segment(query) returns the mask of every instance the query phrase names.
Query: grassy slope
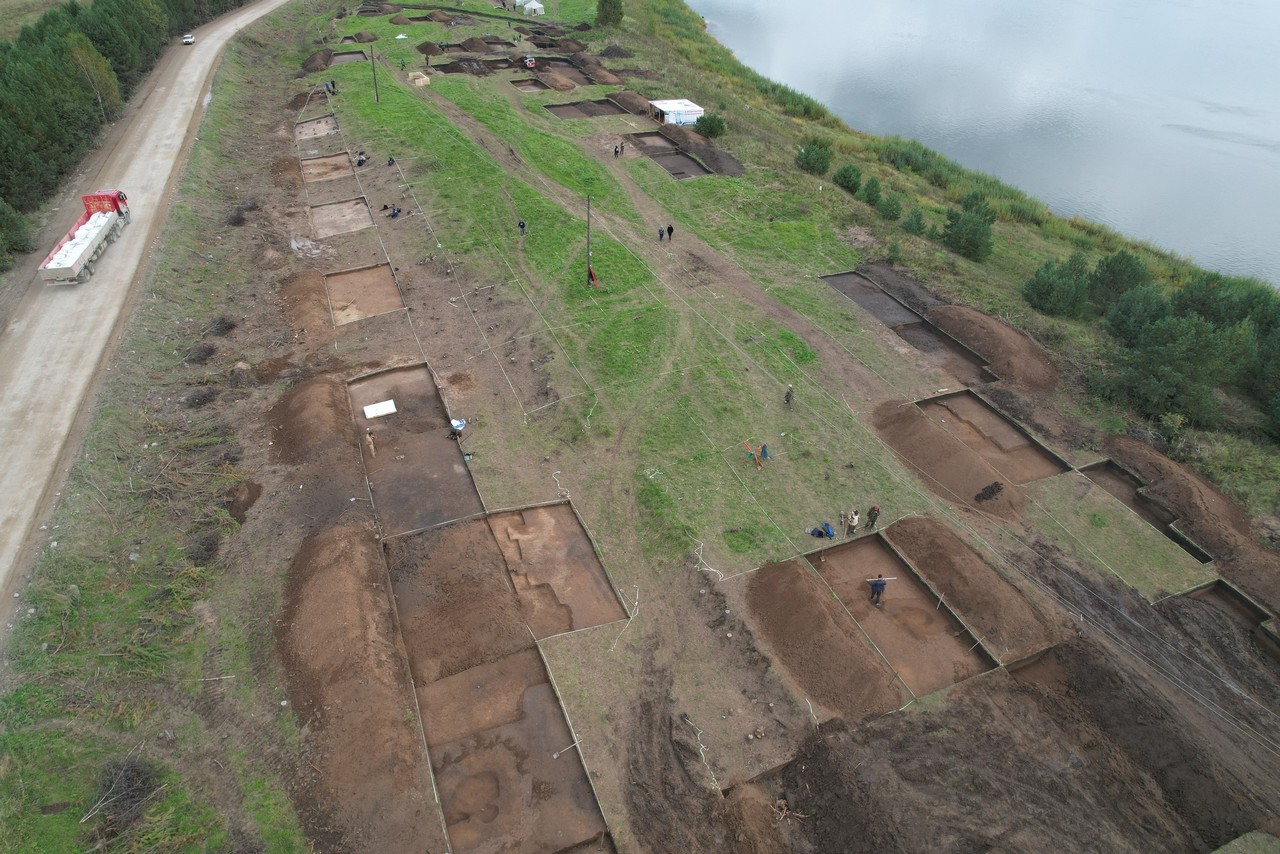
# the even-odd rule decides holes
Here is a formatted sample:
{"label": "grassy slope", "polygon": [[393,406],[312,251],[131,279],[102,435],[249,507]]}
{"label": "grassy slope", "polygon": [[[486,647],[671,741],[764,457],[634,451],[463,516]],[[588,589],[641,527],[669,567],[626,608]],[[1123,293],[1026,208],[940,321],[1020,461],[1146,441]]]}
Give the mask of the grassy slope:
{"label": "grassy slope", "polygon": [[[47,10],[60,5],[60,0],[0,0],[0,40],[14,41],[22,27],[33,23]],[[88,1],[81,5],[88,6]]]}
{"label": "grassy slope", "polygon": [[[814,346],[740,302],[685,292],[629,244],[647,229],[620,181],[578,145],[597,126],[514,109],[492,81],[437,77],[433,98],[388,84],[379,106],[353,82],[369,68],[346,64],[332,70],[346,91],[339,104],[345,134],[382,142],[406,162],[437,164],[451,180],[414,179],[450,250],[480,277],[510,271],[510,221],[517,210],[539,234],[525,249],[528,293],[564,328],[540,333],[557,387],[581,392],[526,428],[511,416],[476,435],[480,487],[506,505],[546,496],[491,462],[512,446],[534,455],[569,447],[603,461],[597,470],[576,472],[575,494],[600,540],[606,563],[622,589],[661,590],[698,541],[708,564],[733,572],[796,553],[799,527],[827,517],[851,495],[872,495],[896,512],[949,513],[920,489],[842,400]],[[210,479],[169,484],[167,460],[230,440],[230,427],[208,422],[180,432],[160,419],[138,416],[157,381],[182,369],[171,338],[155,334],[216,311],[223,297],[200,282],[236,280],[236,258],[192,262],[203,225],[194,211],[235,169],[231,156],[244,132],[233,96],[251,76],[236,51],[224,69],[166,238],[148,300],[121,346],[130,356],[117,366],[58,519],[58,547],[47,549],[27,597],[37,613],[22,621],[11,648],[23,685],[0,701],[0,820],[16,850],[75,850],[84,844],[79,822],[102,760],[126,752],[146,734],[169,727],[180,737],[163,791],[129,845],[218,846],[225,837],[225,820],[201,800],[197,780],[174,770],[215,738],[184,703],[164,702],[164,690],[193,693],[189,680],[211,671],[237,673],[234,701],[249,711],[280,682],[260,661],[271,640],[245,603],[275,601],[280,576],[268,573],[253,582],[190,565],[166,502],[176,501],[204,527],[232,534],[233,524],[210,509],[217,494],[246,474],[227,464]],[[886,223],[865,206],[791,168],[792,145],[808,130],[833,133],[842,156],[938,214],[945,196],[919,178],[898,173],[875,159],[877,140],[835,127],[778,114],[684,8],[669,0],[632,5],[626,33],[585,33],[596,47],[619,40],[637,55],[616,65],[661,72],[634,85],[647,95],[688,95],[727,115],[732,129],[724,144],[749,166],[746,177],[676,182],[646,159],[627,160],[624,173],[674,221],[741,265],[770,294],[805,317],[893,388],[910,388],[913,373],[814,275],[855,266],[862,255],[840,236],[854,227],[902,244],[904,258],[944,290],[994,310],[1025,314],[1015,289],[1043,257],[1086,243],[1099,250],[1117,239],[1086,226],[1049,219],[1040,225],[1002,223],[995,260],[973,266]],[[280,779],[241,749],[224,756],[254,828],[276,851],[302,846]],[[386,19],[346,19],[337,29],[377,31],[388,71],[402,59],[418,65],[412,44],[502,30],[491,23],[466,32],[415,26],[414,39],[397,41]],[[607,293],[585,294],[581,285],[581,212],[570,201],[589,191],[600,200],[602,217],[594,262],[607,276]],[[527,167],[515,177],[447,119],[438,95],[519,152]],[[606,730],[604,708],[562,652],[550,651],[574,711]],[[289,45],[329,30],[327,19],[293,11],[290,25],[267,23],[264,42]],[[742,461],[742,440],[769,441],[780,460],[757,474]],[[228,605],[212,636],[195,629],[194,602],[203,597]],[[691,698],[718,677],[691,660],[677,678],[677,691]],[[803,388],[804,418],[784,420],[777,400],[788,380]],[[1094,346],[1088,329],[1039,324],[1072,348]],[[594,4],[580,0],[548,0],[548,13],[588,19]],[[297,43],[275,70],[254,67],[253,75],[288,77],[307,45]],[[636,654],[620,649],[617,673],[635,672]],[[277,737],[286,750],[297,738],[285,716]],[[74,808],[41,817],[40,807],[65,801]],[[534,105],[563,98],[549,94],[524,99]]]}

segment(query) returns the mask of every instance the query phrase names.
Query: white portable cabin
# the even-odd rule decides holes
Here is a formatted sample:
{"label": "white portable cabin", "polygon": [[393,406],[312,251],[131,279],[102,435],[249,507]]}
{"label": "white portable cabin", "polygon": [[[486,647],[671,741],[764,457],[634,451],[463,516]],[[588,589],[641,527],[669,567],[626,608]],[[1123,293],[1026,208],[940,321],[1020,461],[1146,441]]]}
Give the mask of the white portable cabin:
{"label": "white portable cabin", "polygon": [[525,15],[532,15],[539,16],[545,14],[545,9],[542,3],[538,2],[538,0],[530,0],[523,6]]}
{"label": "white portable cabin", "polygon": [[655,100],[649,102],[651,115],[662,124],[691,125],[695,123],[698,118],[704,115],[704,109],[691,101],[684,99],[674,99],[670,100]]}

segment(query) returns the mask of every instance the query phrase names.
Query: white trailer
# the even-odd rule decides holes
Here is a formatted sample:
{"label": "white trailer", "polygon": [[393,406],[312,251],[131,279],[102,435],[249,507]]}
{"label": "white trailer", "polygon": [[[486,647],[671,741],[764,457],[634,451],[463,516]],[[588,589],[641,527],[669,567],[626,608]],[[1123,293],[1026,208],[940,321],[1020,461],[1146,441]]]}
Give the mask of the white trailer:
{"label": "white trailer", "polygon": [[39,274],[47,285],[77,284],[87,281],[94,271],[94,263],[110,243],[114,242],[130,219],[129,210],[125,193],[115,190],[104,190],[97,193],[83,196],[84,212],[72,228],[46,257],[39,267]]}

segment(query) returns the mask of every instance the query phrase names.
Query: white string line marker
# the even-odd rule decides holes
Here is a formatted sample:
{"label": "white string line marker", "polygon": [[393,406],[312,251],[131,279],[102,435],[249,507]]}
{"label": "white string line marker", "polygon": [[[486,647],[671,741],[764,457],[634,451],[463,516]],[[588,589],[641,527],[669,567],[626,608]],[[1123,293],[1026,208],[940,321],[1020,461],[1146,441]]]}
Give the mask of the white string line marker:
{"label": "white string line marker", "polygon": [[633,602],[630,616],[626,623],[620,631],[610,648],[610,652],[614,651],[618,642],[630,626],[638,613],[639,590],[638,585],[634,585],[635,597]]}
{"label": "white string line marker", "polygon": [[695,737],[697,741],[701,760],[707,768],[713,785],[716,789],[720,788],[715,772],[711,767],[707,759],[708,750],[701,740],[701,736],[703,732],[691,719],[687,713],[683,713],[681,718],[695,730]]}
{"label": "white string line marker", "polygon": [[557,494],[559,498],[568,499],[570,496],[570,492],[562,486],[558,477],[562,472],[558,470],[550,474],[557,484]]}
{"label": "white string line marker", "polygon": [[716,575],[716,581],[723,581],[725,577],[724,573],[712,567],[706,563],[703,554],[704,543],[701,541],[697,541],[697,547],[695,551],[695,556],[698,562],[696,570],[700,572],[706,572]]}

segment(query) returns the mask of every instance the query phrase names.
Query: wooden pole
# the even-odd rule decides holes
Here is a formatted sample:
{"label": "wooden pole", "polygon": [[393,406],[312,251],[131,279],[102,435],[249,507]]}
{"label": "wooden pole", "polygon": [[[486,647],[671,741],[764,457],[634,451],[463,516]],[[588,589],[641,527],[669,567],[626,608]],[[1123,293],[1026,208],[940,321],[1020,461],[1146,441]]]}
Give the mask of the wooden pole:
{"label": "wooden pole", "polygon": [[375,103],[380,103],[376,70],[376,50],[371,46],[370,48],[371,58],[373,69],[373,83],[375,95]]}
{"label": "wooden pole", "polygon": [[587,255],[587,262],[588,272],[587,279],[589,287],[594,287],[594,280],[592,266],[591,235],[591,203],[590,196],[588,193],[587,198],[587,218],[586,233]]}

